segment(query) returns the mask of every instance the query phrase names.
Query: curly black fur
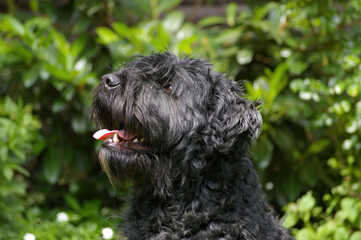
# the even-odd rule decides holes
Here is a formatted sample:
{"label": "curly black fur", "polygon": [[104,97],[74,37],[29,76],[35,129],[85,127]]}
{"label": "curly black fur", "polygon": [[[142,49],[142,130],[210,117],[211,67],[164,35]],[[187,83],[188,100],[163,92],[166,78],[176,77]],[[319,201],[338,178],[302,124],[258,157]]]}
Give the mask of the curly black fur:
{"label": "curly black fur", "polygon": [[[259,240],[276,239],[292,239],[288,232],[278,224],[270,207],[265,201],[257,175],[248,156],[248,148],[259,132],[262,124],[261,116],[257,110],[258,103],[243,98],[241,87],[235,82],[212,70],[209,63],[198,59],[188,58],[180,59],[170,53],[167,52],[138,57],[117,72],[103,77],[102,82],[95,90],[92,108],[92,117],[99,126],[111,129],[123,129],[142,137],[148,149],[141,150],[115,147],[109,143],[104,143],[99,153],[100,163],[112,182],[132,181],[134,190],[123,228],[124,235],[129,239],[255,239]],[[111,84],[109,76],[116,79],[116,84]]]}

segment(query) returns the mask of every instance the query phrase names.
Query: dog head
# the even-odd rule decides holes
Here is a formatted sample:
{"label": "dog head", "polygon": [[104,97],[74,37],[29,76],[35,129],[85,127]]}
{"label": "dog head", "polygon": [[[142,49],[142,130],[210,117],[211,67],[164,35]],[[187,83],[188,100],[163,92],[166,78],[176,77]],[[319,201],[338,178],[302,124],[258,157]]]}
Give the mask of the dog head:
{"label": "dog head", "polygon": [[99,153],[100,162],[103,168],[113,182],[121,181],[125,178],[130,179],[140,187],[151,185],[157,186],[171,185],[173,180],[180,174],[186,174],[195,169],[207,166],[206,157],[215,154],[226,154],[234,148],[245,151],[248,145],[256,138],[261,126],[261,117],[256,108],[258,104],[243,98],[241,88],[233,81],[228,79],[223,75],[212,70],[208,62],[192,58],[180,59],[170,53],[166,52],[137,58],[116,72],[102,76],[100,85],[94,90],[94,97],[91,116],[101,130],[94,134],[95,139],[105,140]]}

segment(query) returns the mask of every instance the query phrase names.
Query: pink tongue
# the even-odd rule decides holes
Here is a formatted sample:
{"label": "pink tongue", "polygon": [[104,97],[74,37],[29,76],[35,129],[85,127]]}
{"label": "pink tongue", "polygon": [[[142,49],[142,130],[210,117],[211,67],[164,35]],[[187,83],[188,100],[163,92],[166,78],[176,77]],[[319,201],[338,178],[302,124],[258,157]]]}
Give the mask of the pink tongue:
{"label": "pink tongue", "polygon": [[98,140],[106,140],[113,137],[115,133],[121,138],[125,140],[130,140],[136,137],[136,135],[128,132],[126,132],[123,130],[112,130],[110,131],[106,129],[101,129],[94,133],[93,138],[97,139]]}

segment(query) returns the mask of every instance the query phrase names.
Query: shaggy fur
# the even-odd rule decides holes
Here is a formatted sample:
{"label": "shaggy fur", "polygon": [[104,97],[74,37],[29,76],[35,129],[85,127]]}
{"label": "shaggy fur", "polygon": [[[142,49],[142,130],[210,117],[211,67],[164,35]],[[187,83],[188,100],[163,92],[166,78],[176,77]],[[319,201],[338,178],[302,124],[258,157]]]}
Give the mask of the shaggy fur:
{"label": "shaggy fur", "polygon": [[210,64],[202,60],[190,58],[180,59],[167,52],[138,57],[117,72],[103,76],[101,84],[95,89],[92,110],[92,117],[99,126],[113,130],[123,129],[131,136],[137,135],[137,144],[123,139],[118,142],[104,142],[99,153],[101,165],[113,183],[131,180],[133,184],[133,192],[123,228],[124,235],[130,240],[151,239],[241,239],[253,240],[292,239],[288,232],[280,226],[274,217],[273,212],[266,202],[256,173],[248,156],[248,148],[258,135],[262,123],[261,116],[257,109],[258,103],[243,98],[240,86],[223,75],[212,70]]}

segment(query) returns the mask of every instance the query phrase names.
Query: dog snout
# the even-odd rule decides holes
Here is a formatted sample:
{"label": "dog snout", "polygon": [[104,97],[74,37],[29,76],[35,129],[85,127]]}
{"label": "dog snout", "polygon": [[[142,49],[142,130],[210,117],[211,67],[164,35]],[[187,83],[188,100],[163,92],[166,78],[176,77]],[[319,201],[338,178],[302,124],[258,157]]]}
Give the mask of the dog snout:
{"label": "dog snout", "polygon": [[121,83],[121,79],[117,76],[113,74],[105,74],[101,79],[102,83],[106,88],[111,89],[117,88]]}

